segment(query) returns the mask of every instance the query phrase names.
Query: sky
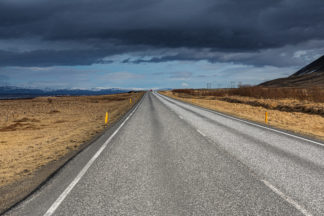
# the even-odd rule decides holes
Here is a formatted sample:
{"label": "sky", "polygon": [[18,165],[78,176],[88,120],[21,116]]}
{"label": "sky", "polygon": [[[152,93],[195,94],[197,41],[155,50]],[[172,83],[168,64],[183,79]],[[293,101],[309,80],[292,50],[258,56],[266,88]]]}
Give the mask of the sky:
{"label": "sky", "polygon": [[199,88],[206,87],[206,83],[211,83],[213,88],[219,88],[242,84],[254,85],[275,78],[288,76],[324,54],[324,0],[177,0],[74,0],[64,1],[42,0],[0,0],[0,85],[7,85],[23,87],[56,89],[61,88],[77,88],[81,89],[106,88],[156,89],[161,88]]}

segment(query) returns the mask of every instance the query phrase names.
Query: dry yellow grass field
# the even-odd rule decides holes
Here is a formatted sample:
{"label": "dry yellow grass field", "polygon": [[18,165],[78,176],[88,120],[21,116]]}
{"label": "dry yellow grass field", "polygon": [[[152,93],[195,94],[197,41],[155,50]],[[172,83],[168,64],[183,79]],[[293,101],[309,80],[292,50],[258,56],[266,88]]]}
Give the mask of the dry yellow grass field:
{"label": "dry yellow grass field", "polygon": [[[220,97],[210,96],[194,96],[178,93],[174,93],[171,91],[160,92],[167,96],[200,106],[218,111],[242,118],[257,122],[264,123],[266,110],[268,113],[268,124],[275,127],[291,131],[324,140],[324,118],[320,111],[324,109],[324,103],[319,103],[289,99],[259,99],[247,97],[233,96]],[[319,110],[318,114],[315,112],[312,114],[302,112],[309,108],[312,110]],[[278,110],[281,106],[285,111]],[[296,108],[301,107],[301,112]]]}
{"label": "dry yellow grass field", "polygon": [[131,97],[134,104],[144,93],[126,93],[122,94],[99,96],[59,97],[53,97],[49,98],[43,97],[31,99],[13,100],[0,100],[0,189],[15,182],[20,181],[26,177],[33,175],[40,168],[51,162],[59,160],[71,151],[78,149],[81,144],[89,140],[96,134],[102,131],[105,127],[104,122],[106,112],[109,111],[109,123],[111,124],[117,120],[131,108],[129,100]]}

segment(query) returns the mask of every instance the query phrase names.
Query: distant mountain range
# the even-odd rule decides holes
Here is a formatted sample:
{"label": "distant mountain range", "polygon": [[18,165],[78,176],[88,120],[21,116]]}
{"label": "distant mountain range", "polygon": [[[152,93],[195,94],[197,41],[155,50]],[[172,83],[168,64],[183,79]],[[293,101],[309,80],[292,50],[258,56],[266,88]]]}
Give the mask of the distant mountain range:
{"label": "distant mountain range", "polygon": [[122,89],[113,88],[109,89],[94,89],[90,90],[74,89],[68,89],[50,90],[34,89],[26,88],[22,88],[10,86],[2,86],[4,87],[0,87],[0,99],[26,98],[32,98],[40,96],[72,96],[93,95],[105,95],[110,94],[123,93],[131,91],[132,90]]}
{"label": "distant mountain range", "polygon": [[281,78],[265,82],[260,84],[260,86],[271,87],[324,87],[324,54],[323,56],[314,61],[290,76],[285,78]]}

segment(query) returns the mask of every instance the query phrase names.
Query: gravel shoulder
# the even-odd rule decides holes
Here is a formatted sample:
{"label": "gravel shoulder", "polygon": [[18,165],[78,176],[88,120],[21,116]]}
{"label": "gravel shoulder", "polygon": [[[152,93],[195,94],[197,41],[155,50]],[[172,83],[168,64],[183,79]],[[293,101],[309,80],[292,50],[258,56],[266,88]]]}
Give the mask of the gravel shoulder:
{"label": "gravel shoulder", "polygon": [[[0,213],[7,209],[18,201],[22,199],[39,187],[57,171],[61,167],[68,161],[85,148],[92,143],[130,110],[137,101],[142,97],[143,93],[127,93],[122,94],[99,96],[61,97],[42,97],[33,99],[17,100],[2,100],[0,103],[0,112],[2,117],[0,123],[0,195]],[[104,124],[105,113],[109,111],[109,122],[108,126]],[[130,98],[132,98],[132,104],[128,103]]]}

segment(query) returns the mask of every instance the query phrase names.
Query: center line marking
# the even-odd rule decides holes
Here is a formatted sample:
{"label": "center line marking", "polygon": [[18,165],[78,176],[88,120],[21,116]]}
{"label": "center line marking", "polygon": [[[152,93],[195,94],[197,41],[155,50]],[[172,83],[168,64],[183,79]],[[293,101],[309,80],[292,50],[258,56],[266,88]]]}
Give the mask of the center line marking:
{"label": "center line marking", "polygon": [[[200,107],[196,107],[190,104],[187,104],[181,101],[175,100],[177,99],[172,99],[160,94],[158,94],[159,97],[167,101],[172,102],[170,101],[175,102],[177,106],[181,107],[182,106],[178,104],[183,104],[188,106],[192,108],[192,107],[204,110],[230,119],[246,123],[254,126],[272,131],[279,133],[305,141],[310,142],[316,144],[320,146],[324,146],[324,144],[305,138],[294,135],[278,130],[260,125],[250,122],[234,117],[223,114],[216,111],[205,109],[207,108]],[[290,197],[282,192],[266,180],[261,180],[265,185],[267,187],[272,191],[278,195],[287,202],[303,214],[303,215],[308,216],[312,216],[312,214],[307,211],[304,207],[300,205],[294,200]],[[204,136],[207,136],[198,129],[196,129],[198,133],[199,133]]]}
{"label": "center line marking", "polygon": [[198,129],[196,129],[198,133],[199,133],[203,136],[206,137],[206,135]]}
{"label": "center line marking", "polygon": [[269,182],[265,180],[261,180],[265,185],[278,195],[286,201],[293,206],[303,214],[303,215],[308,216],[312,216],[306,209],[301,206],[295,201],[293,199],[286,195],[270,183]]}
{"label": "center line marking", "polygon": [[183,118],[180,114],[179,117],[180,119],[184,119]]}

